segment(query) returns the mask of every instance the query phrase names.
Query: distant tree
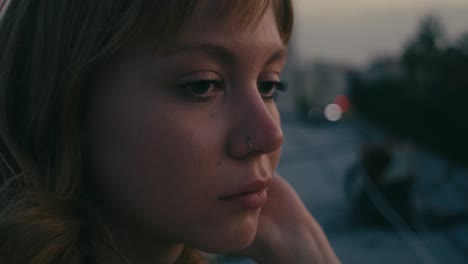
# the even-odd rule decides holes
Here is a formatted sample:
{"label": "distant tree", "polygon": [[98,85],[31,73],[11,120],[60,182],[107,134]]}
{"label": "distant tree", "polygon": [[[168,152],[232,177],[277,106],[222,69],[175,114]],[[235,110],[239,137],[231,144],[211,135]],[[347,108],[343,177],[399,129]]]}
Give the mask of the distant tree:
{"label": "distant tree", "polygon": [[468,54],[468,30],[467,32],[463,33],[458,39],[456,44],[457,46],[463,53]]}
{"label": "distant tree", "polygon": [[435,65],[439,62],[441,53],[446,44],[445,29],[441,19],[436,14],[430,14],[423,18],[420,23],[416,33],[406,46],[402,55],[402,64],[409,78],[420,82],[425,80],[430,81],[427,77],[432,77],[436,69],[434,69]]}
{"label": "distant tree", "polygon": [[382,126],[405,137],[411,137],[417,143],[451,159],[459,161],[468,166],[468,122],[465,122],[468,111],[468,32],[462,35],[456,43],[451,43],[446,40],[444,27],[442,22],[436,15],[430,15],[423,18],[416,33],[404,47],[399,64],[402,74],[393,76],[398,78],[389,78],[389,75],[379,75],[368,78],[369,72],[353,77],[350,82],[352,101],[356,109],[369,119]]}
{"label": "distant tree", "polygon": [[422,18],[420,22],[416,33],[412,39],[411,38],[406,48],[406,53],[414,53],[420,55],[425,55],[433,53],[438,51],[442,49],[446,43],[446,38],[445,27],[442,21],[438,16],[434,14],[430,14]]}

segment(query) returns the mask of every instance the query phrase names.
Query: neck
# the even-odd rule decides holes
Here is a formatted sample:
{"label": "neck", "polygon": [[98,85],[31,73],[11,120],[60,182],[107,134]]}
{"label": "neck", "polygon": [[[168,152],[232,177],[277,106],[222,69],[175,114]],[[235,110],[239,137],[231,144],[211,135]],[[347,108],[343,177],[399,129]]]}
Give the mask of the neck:
{"label": "neck", "polygon": [[143,245],[140,242],[138,245],[134,244],[130,245],[126,242],[126,247],[122,246],[117,246],[117,249],[120,250],[121,254],[127,258],[131,263],[146,264],[153,264],[158,263],[169,264],[173,264],[177,262],[182,253],[184,247],[182,244],[170,245],[157,245],[153,244],[153,246]]}

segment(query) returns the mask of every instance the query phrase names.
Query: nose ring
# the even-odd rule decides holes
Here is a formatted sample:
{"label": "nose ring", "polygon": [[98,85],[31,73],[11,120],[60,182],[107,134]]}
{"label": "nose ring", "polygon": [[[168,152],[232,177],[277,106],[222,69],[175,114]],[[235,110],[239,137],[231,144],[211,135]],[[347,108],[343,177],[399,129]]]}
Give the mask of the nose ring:
{"label": "nose ring", "polygon": [[252,145],[250,137],[247,137],[247,142],[251,150],[251,151],[255,151],[253,145]]}

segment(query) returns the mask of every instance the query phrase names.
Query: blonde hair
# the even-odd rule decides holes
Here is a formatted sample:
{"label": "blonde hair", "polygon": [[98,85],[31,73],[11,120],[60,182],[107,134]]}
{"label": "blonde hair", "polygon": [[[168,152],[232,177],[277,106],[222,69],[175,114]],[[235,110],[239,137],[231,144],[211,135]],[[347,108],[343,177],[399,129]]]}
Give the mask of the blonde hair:
{"label": "blonde hair", "polygon": [[[174,38],[185,23],[201,14],[209,0],[46,0],[42,1],[26,0],[10,0],[8,5],[2,2],[0,32],[0,263],[92,263],[97,261],[97,254],[102,246],[112,247],[112,243],[92,201],[87,177],[83,136],[84,112],[97,75],[118,52],[135,41],[153,41],[155,47]],[[255,26],[271,3],[274,8],[279,32],[284,42],[288,42],[294,21],[291,0],[218,0],[214,14],[221,19],[228,13],[235,13],[239,27]],[[186,260],[193,259],[192,254],[186,253]]]}

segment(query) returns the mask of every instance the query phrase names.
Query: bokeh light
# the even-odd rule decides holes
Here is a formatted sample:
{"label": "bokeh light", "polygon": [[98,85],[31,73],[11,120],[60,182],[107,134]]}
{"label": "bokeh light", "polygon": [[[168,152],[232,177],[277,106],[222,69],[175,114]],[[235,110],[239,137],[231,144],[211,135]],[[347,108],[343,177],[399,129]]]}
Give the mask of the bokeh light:
{"label": "bokeh light", "polygon": [[330,121],[334,122],[338,121],[342,118],[343,114],[343,109],[337,104],[330,104],[325,107],[324,112],[325,118]]}

